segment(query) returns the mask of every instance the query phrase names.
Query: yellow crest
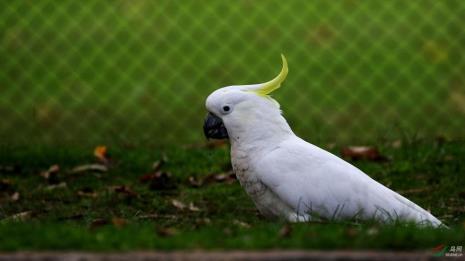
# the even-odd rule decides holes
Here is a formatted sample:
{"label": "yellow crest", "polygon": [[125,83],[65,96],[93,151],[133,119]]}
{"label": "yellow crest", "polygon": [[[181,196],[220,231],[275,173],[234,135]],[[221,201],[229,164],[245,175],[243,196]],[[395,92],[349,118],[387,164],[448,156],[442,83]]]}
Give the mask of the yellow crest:
{"label": "yellow crest", "polygon": [[287,61],[284,55],[282,54],[281,53],[282,63],[282,67],[281,71],[278,76],[277,76],[273,79],[267,82],[260,84],[255,85],[255,88],[252,88],[248,90],[251,91],[259,95],[264,96],[268,95],[269,94],[280,87],[282,82],[284,81],[288,73],[288,66]]}

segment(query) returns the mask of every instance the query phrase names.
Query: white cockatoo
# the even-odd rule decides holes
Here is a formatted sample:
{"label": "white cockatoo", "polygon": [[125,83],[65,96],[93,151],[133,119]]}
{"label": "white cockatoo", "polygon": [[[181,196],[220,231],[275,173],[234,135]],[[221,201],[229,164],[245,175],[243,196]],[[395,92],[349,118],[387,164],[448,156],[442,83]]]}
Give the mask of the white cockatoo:
{"label": "white cockatoo", "polygon": [[348,219],[359,219],[376,220],[386,223],[401,220],[434,226],[440,226],[441,222],[430,213],[404,197],[379,183],[354,166],[329,152],[307,142],[295,135],[281,113],[279,103],[267,95],[279,88],[288,73],[287,61],[282,54],[282,69],[279,75],[272,80],[261,84],[229,86],[218,89],[208,96],[206,103],[208,114],[204,124],[204,132],[207,138],[221,139],[229,138],[231,145],[231,161],[233,169],[241,185],[251,198],[262,215],[271,218],[281,218],[291,222],[308,221],[315,217],[333,220]]}

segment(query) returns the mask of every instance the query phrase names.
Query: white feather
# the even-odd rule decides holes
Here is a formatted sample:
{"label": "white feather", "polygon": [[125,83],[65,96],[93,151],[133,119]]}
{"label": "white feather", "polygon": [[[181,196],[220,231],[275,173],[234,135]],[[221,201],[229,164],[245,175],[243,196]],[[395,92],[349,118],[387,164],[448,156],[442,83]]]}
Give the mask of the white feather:
{"label": "white feather", "polygon": [[[332,219],[358,218],[363,219],[375,219],[385,222],[404,220],[440,227],[441,222],[427,211],[395,192],[374,180],[357,168],[338,157],[303,140],[295,135],[282,115],[278,105],[273,99],[242,90],[241,86],[230,86],[215,91],[207,98],[206,106],[209,111],[222,119],[227,130],[231,143],[231,161],[235,172],[241,184],[252,199],[261,213],[268,217],[280,217],[292,221],[306,221],[316,216]],[[223,113],[221,109],[225,105],[231,106],[231,112]]]}
{"label": "white feather", "polygon": [[[307,219],[316,214],[321,217],[340,219],[350,218],[373,219],[389,222],[399,219],[406,220],[438,226],[442,223],[428,212],[412,202],[374,180],[358,169],[340,158],[305,141],[295,136],[291,136],[273,148],[270,152],[258,157],[251,162],[256,176],[267,188],[294,211],[296,216]],[[283,212],[280,216],[287,216]]]}

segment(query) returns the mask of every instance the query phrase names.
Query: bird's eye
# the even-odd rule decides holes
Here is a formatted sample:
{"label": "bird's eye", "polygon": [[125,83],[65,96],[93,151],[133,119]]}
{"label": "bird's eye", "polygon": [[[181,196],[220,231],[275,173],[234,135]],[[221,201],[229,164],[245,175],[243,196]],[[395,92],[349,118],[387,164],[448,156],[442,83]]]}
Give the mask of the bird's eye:
{"label": "bird's eye", "polygon": [[229,107],[231,106],[223,106],[223,111],[225,112],[229,112],[231,108]]}

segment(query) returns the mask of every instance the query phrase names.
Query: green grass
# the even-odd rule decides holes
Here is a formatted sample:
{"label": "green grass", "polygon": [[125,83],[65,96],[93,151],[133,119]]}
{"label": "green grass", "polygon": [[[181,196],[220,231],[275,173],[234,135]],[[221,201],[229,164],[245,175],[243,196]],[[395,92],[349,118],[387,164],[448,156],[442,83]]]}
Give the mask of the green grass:
{"label": "green grass", "polygon": [[[381,152],[391,160],[384,162],[358,161],[353,163],[377,180],[400,192],[444,221],[451,229],[421,229],[408,224],[382,225],[372,222],[315,222],[296,224],[266,220],[257,213],[253,204],[236,181],[231,184],[214,182],[193,188],[187,179],[191,176],[201,179],[213,173],[220,173],[229,170],[229,153],[226,147],[212,149],[198,148],[160,150],[156,148],[109,148],[113,164],[107,173],[69,173],[73,167],[95,161],[92,152],[93,148],[80,149],[15,147],[3,147],[0,151],[0,166],[17,166],[12,170],[4,170],[0,172],[2,183],[0,194],[0,251],[23,250],[64,250],[69,249],[84,250],[195,249],[258,249],[281,248],[326,249],[369,249],[428,250],[438,245],[462,245],[465,241],[465,181],[462,174],[465,170],[465,142],[437,142],[413,141],[405,143],[398,149],[387,144],[380,146]],[[168,159],[162,170],[171,173],[170,189],[151,189],[149,185],[138,180],[141,176],[151,172],[151,163],[164,157]],[[55,183],[66,182],[66,187],[50,189],[50,182],[38,174],[56,163],[61,167]],[[172,205],[173,198],[185,203],[193,202],[201,211],[181,210]],[[138,195],[129,195],[115,191],[114,186],[125,185]],[[30,213],[22,220],[13,220],[12,215],[25,212]],[[13,201],[10,196],[16,192],[20,194],[19,200]],[[95,197],[77,195],[83,191],[89,194],[96,193]]]}

